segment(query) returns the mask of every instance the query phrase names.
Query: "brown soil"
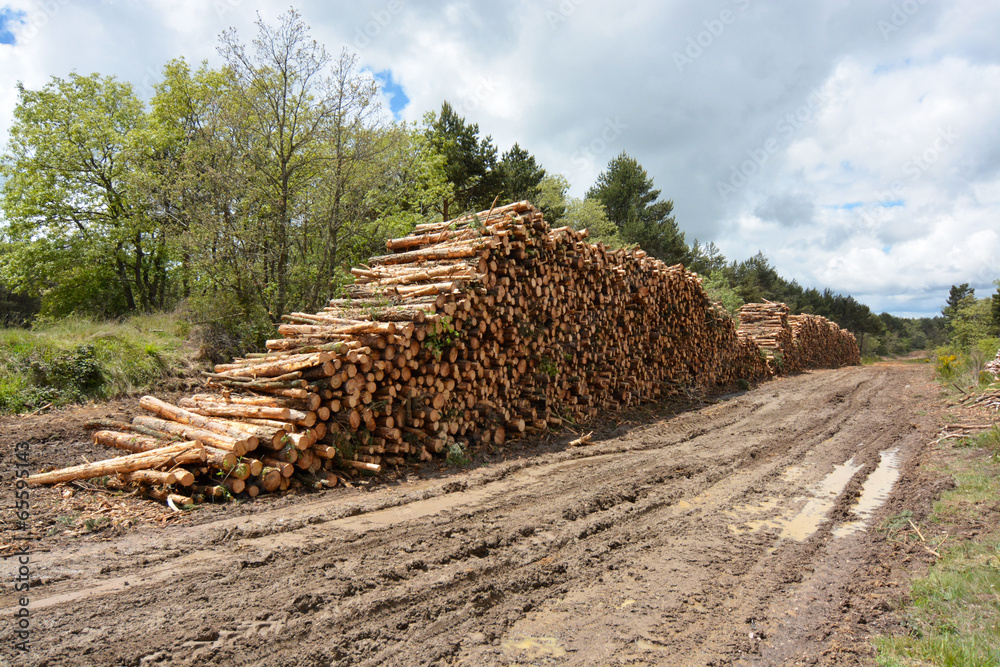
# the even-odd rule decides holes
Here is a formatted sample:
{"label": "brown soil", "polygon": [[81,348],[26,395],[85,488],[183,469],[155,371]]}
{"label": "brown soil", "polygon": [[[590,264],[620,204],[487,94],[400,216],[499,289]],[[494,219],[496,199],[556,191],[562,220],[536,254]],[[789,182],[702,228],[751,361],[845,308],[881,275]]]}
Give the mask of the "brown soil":
{"label": "brown soil", "polygon": [[[201,509],[179,516],[149,501],[78,489],[32,489],[31,665],[712,665],[873,664],[868,634],[899,627],[894,610],[910,573],[930,558],[923,550],[888,539],[883,520],[907,509],[919,523],[945,484],[926,464],[939,421],[939,390],[922,364],[886,363],[782,378],[695,409],[609,426],[590,447],[564,448],[576,434],[508,449],[470,469],[414,472],[394,482]],[[12,496],[9,473],[14,442],[29,442],[32,464],[39,469],[108,455],[87,443],[81,425],[89,416],[118,414],[126,405],[109,405],[7,422],[0,431],[4,498]],[[18,601],[7,583],[0,593],[0,614],[9,619]],[[12,625],[0,624],[0,656],[12,655]],[[854,504],[892,489],[869,515]],[[81,526],[81,518],[107,515],[103,525]]]}

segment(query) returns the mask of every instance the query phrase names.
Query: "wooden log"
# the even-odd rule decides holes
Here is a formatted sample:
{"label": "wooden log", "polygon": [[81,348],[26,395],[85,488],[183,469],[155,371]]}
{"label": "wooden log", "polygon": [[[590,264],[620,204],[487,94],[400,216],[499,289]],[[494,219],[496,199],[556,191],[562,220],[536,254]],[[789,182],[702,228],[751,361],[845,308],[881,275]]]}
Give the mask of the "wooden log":
{"label": "wooden log", "polygon": [[[172,441],[127,433],[102,430],[91,433],[92,440],[96,443],[134,453],[149,451],[178,443],[178,441]],[[200,444],[195,440],[188,444]]]}
{"label": "wooden log", "polygon": [[213,431],[154,417],[138,416],[132,419],[135,424],[156,430],[160,430],[201,442],[206,445],[232,452],[237,456],[241,456],[249,452],[248,439],[244,437],[239,439]]}
{"label": "wooden log", "polygon": [[203,446],[197,443],[182,443],[107,460],[73,466],[54,471],[36,474],[28,477],[28,484],[50,484],[81,479],[87,479],[109,475],[193,463],[204,462],[206,455]]}
{"label": "wooden log", "polygon": [[373,473],[377,473],[381,472],[381,466],[377,464],[360,461],[350,460],[344,460],[340,463],[349,467],[358,469]]}
{"label": "wooden log", "polygon": [[224,424],[206,417],[172,405],[151,396],[143,396],[140,400],[140,406],[144,409],[168,420],[183,424],[189,424],[207,430],[223,434],[244,443],[247,451],[251,451],[257,447],[258,439],[254,436],[247,436],[243,433]]}
{"label": "wooden log", "polygon": [[[132,472],[118,473],[118,479],[122,484],[145,485],[153,485],[168,486],[177,483],[177,478],[174,472],[169,472],[149,470],[138,470]],[[193,475],[191,475],[192,480],[193,482]]]}

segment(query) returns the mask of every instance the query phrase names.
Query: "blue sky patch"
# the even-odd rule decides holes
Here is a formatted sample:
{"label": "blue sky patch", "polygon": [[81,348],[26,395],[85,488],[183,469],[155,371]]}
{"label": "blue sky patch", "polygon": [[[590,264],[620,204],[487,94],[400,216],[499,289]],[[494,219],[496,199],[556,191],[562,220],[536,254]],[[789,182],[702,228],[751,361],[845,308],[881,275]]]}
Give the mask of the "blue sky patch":
{"label": "blue sky patch", "polygon": [[851,210],[859,207],[863,205],[863,202],[857,201],[859,202],[851,202],[843,204],[837,205],[833,205],[830,207],[834,209],[847,210]]}
{"label": "blue sky patch", "polygon": [[900,207],[905,206],[905,200],[901,199],[890,201],[885,201],[879,202],[879,206],[885,208]]}
{"label": "blue sky patch", "polygon": [[873,70],[873,74],[877,75],[884,74],[900,69],[906,68],[912,66],[912,58],[908,57],[899,62],[890,64],[878,64]]}
{"label": "blue sky patch", "polygon": [[26,13],[6,7],[0,8],[0,44],[7,44],[11,45],[15,44],[15,36],[10,26],[16,23],[22,23]]}
{"label": "blue sky patch", "polygon": [[373,74],[383,92],[389,100],[390,108],[395,119],[399,120],[401,112],[407,105],[410,101],[405,93],[399,83],[395,81],[391,70],[387,69]]}

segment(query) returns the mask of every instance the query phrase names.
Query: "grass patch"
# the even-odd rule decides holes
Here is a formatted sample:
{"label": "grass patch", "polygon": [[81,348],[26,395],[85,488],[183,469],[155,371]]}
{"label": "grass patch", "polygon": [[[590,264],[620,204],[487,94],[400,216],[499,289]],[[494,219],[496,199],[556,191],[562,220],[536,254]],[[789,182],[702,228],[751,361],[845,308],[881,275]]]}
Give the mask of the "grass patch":
{"label": "grass patch", "polygon": [[[984,532],[969,540],[949,541],[947,545],[935,546],[941,556],[931,567],[927,575],[912,582],[911,599],[904,610],[909,631],[906,635],[877,637],[874,642],[877,650],[876,664],[886,667],[926,665],[956,666],[965,665],[1000,665],[1000,527],[992,526]],[[947,471],[955,480],[955,488],[944,493],[934,506],[929,522],[949,532],[966,524],[983,522],[983,505],[992,505],[1000,499],[1000,429],[995,427],[968,439],[967,445],[980,449],[951,463]],[[900,516],[892,518],[901,528],[909,517]],[[891,531],[896,525],[887,525],[883,528]]]}
{"label": "grass patch", "polygon": [[105,399],[145,390],[166,376],[168,370],[185,355],[183,345],[189,332],[189,326],[180,316],[172,314],[140,315],[120,322],[100,322],[78,317],[37,324],[31,329],[0,329],[0,414],[12,414],[34,410],[49,404],[56,406],[92,399]]}

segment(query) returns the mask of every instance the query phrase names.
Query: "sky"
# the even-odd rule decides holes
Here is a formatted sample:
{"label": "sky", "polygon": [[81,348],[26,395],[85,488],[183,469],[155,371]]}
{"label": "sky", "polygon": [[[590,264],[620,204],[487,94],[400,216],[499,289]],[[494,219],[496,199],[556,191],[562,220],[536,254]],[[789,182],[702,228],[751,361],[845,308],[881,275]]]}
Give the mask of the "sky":
{"label": "sky", "polygon": [[[687,241],[714,242],[729,260],[743,260],[762,250],[781,275],[804,286],[850,294],[876,311],[905,317],[938,315],[952,284],[970,283],[981,297],[994,292],[1000,266],[1000,0],[931,1],[761,0],[658,1],[538,0],[419,2],[415,0],[303,1],[294,4],[318,40],[334,55],[347,48],[382,85],[386,109],[397,119],[415,123],[446,100],[504,152],[517,141],[550,172],[566,176],[573,196],[582,196],[612,159],[624,151],[642,164],[673,208]],[[177,57],[219,66],[218,35],[233,26],[246,43],[254,37],[257,14],[273,25],[289,3],[242,0],[0,0],[0,145],[6,146],[20,82],[33,89],[72,72],[109,74],[129,82],[147,100],[165,62]]]}

